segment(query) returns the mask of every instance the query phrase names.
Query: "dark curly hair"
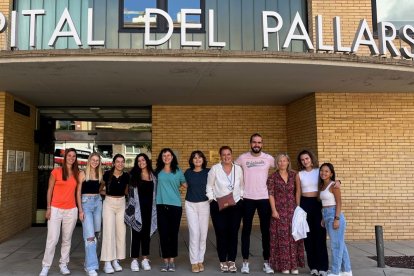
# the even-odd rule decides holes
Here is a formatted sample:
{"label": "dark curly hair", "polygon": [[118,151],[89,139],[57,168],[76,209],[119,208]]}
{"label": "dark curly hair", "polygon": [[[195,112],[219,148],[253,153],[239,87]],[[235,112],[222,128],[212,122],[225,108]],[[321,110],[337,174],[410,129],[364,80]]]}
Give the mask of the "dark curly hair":
{"label": "dark curly hair", "polygon": [[163,169],[165,165],[162,159],[162,155],[167,152],[170,152],[173,158],[171,162],[171,171],[175,174],[178,168],[178,161],[176,156],[173,151],[169,148],[163,148],[160,152],[157,159],[156,164],[156,169],[155,171],[157,176]]}

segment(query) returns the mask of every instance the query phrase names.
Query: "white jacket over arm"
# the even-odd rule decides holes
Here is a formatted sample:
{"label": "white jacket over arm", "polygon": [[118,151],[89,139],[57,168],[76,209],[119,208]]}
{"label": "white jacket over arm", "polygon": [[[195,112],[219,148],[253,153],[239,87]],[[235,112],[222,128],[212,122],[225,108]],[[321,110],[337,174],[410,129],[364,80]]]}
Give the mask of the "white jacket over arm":
{"label": "white jacket over arm", "polygon": [[[229,194],[232,191],[228,188],[229,180],[227,176],[222,167],[221,163],[218,163],[211,168],[208,174],[207,184],[206,189],[206,196],[211,200],[216,200],[216,198],[222,197]],[[236,203],[243,197],[244,184],[243,173],[242,168],[238,165],[233,164],[234,174],[235,172],[234,179],[233,197]]]}

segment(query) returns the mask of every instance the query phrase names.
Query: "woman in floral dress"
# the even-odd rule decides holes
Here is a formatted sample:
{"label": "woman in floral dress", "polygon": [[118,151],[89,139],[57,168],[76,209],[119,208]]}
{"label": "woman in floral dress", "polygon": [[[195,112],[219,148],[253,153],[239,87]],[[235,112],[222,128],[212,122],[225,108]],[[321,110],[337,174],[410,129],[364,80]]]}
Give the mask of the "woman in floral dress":
{"label": "woman in floral dress", "polygon": [[271,267],[275,270],[280,271],[284,274],[299,274],[298,267],[304,267],[304,249],[303,240],[295,241],[292,235],[292,227],[291,227],[294,211],[297,205],[295,199],[295,185],[296,173],[290,169],[290,158],[285,154],[279,154],[276,159],[276,165],[277,171],[269,177],[267,183],[269,194],[269,198],[272,210],[272,215],[270,229],[270,256],[269,260]]}

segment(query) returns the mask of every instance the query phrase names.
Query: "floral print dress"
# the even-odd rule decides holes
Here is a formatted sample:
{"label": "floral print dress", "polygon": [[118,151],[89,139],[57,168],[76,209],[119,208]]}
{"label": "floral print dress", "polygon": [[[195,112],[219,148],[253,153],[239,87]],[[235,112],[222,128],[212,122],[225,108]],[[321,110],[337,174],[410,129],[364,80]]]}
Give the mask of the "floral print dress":
{"label": "floral print dress", "polygon": [[304,267],[304,247],[303,240],[295,241],[292,235],[292,220],[295,208],[296,208],[295,195],[295,181],[296,173],[292,171],[288,171],[288,180],[286,183],[278,172],[273,173],[268,179],[267,183],[269,195],[273,195],[275,199],[276,210],[279,213],[280,219],[271,218],[270,233],[270,256],[269,261],[272,268],[278,271],[289,270],[293,270],[299,267]]}

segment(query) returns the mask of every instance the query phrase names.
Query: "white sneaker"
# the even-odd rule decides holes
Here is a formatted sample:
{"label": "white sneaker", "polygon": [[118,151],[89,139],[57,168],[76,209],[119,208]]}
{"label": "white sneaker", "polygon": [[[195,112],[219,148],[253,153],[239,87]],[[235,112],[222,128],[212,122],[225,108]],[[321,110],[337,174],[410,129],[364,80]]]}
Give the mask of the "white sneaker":
{"label": "white sneaker", "polygon": [[122,265],[121,267],[118,260],[113,260],[112,263],[112,265],[116,272],[118,272],[122,271]]}
{"label": "white sneaker", "polygon": [[151,270],[150,261],[146,258],[144,258],[141,262],[141,267],[142,267],[144,271],[148,271]]}
{"label": "white sneaker", "polygon": [[110,261],[105,261],[104,270],[105,273],[107,274],[111,274],[115,272],[113,267],[112,266]]}
{"label": "white sneaker", "polygon": [[352,271],[348,271],[350,272],[340,272],[340,276],[353,276]]}
{"label": "white sneaker", "polygon": [[70,274],[70,270],[68,268],[66,264],[60,264],[59,267],[60,269],[60,273],[63,275],[68,275]]}
{"label": "white sneaker", "polygon": [[325,271],[319,271],[319,276],[326,276],[329,274]]}
{"label": "white sneaker", "polygon": [[267,274],[273,274],[274,272],[274,271],[270,266],[268,262],[265,262],[263,265],[263,271]]}
{"label": "white sneaker", "polygon": [[243,262],[242,264],[241,273],[245,274],[249,274],[249,263],[247,262]]}
{"label": "white sneaker", "polygon": [[133,259],[131,263],[131,271],[136,272],[140,271],[139,270],[139,264],[137,259]]}
{"label": "white sneaker", "polygon": [[40,271],[39,276],[47,276],[49,271],[50,267],[46,266],[43,266],[41,272]]}
{"label": "white sneaker", "polygon": [[290,274],[297,275],[299,274],[299,270],[295,269],[290,271],[292,273]]}
{"label": "white sneaker", "polygon": [[94,270],[89,270],[88,272],[87,270],[87,275],[90,276],[98,276],[98,273]]}
{"label": "white sneaker", "polygon": [[341,275],[337,274],[330,273],[326,276],[339,276]]}
{"label": "white sneaker", "polygon": [[310,275],[315,276],[316,276],[320,275],[318,271],[319,270],[313,269],[312,269],[310,273]]}

